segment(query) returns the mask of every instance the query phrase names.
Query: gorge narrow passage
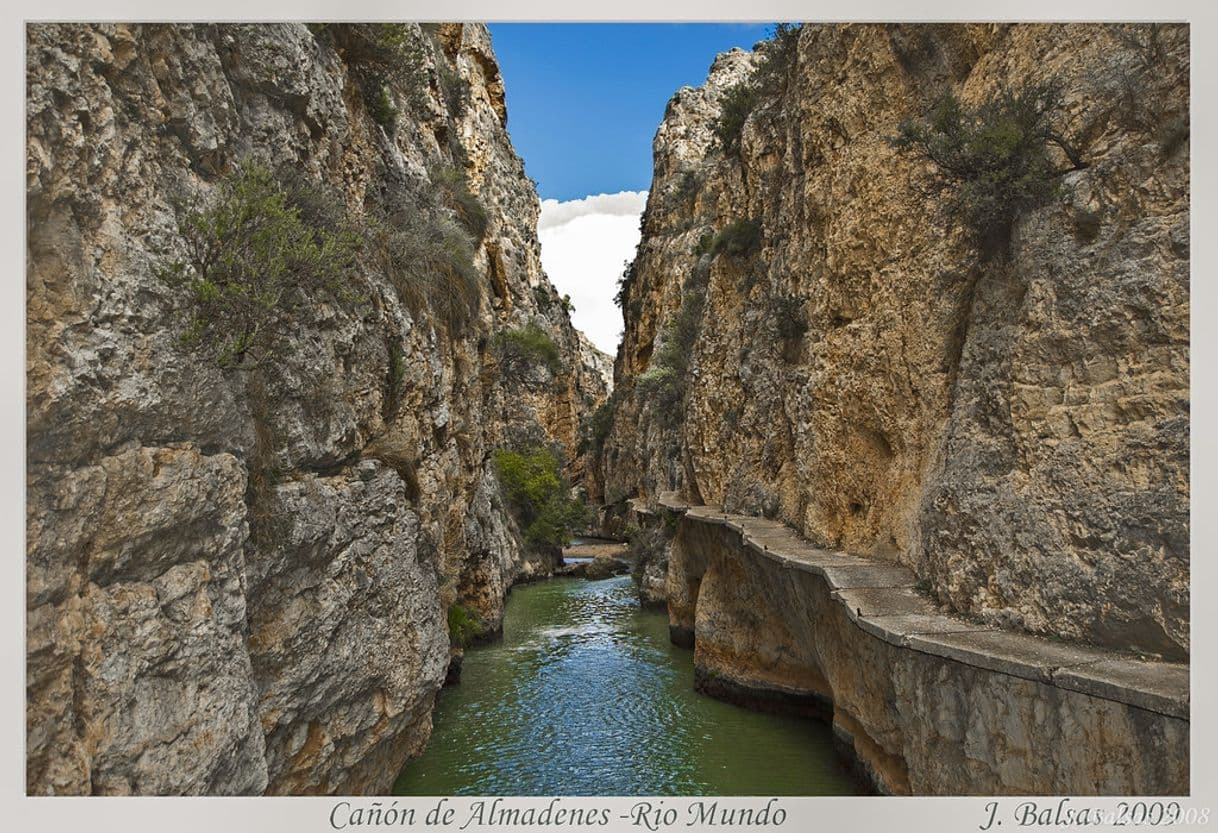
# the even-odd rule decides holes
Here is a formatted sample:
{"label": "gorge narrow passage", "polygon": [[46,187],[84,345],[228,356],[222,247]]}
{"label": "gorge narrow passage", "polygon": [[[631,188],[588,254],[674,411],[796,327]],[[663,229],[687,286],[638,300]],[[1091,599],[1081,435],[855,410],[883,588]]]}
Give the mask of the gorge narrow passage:
{"label": "gorge narrow passage", "polygon": [[395,784],[394,793],[412,795],[849,795],[865,791],[834,748],[831,729],[819,721],[752,712],[694,692],[692,652],[670,644],[665,613],[640,608],[628,575],[600,581],[562,578],[516,588],[507,604],[503,640],[466,651],[461,683],[441,691],[434,716],[434,730],[425,754],[409,763]]}

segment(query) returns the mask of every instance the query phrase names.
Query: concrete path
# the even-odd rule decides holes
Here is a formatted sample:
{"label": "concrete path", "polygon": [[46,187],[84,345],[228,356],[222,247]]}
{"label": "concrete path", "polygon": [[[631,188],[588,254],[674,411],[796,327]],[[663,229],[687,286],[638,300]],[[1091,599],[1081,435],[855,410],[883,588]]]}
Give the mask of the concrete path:
{"label": "concrete path", "polygon": [[692,521],[723,525],[741,535],[744,552],[823,577],[853,623],[884,642],[979,668],[1036,681],[1185,720],[1189,719],[1189,668],[1187,664],[1150,661],[1102,648],[1049,639],[972,622],[943,612],[916,590],[917,576],[904,566],[818,548],[787,526],[771,520],[727,513],[714,506],[690,506],[672,493],[661,493],[657,504]]}

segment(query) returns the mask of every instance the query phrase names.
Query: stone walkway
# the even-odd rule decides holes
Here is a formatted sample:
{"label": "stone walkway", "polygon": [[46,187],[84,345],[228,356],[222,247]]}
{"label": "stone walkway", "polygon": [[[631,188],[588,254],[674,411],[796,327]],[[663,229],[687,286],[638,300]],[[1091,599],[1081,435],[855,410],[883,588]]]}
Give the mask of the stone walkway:
{"label": "stone walkway", "polygon": [[1185,720],[1189,719],[1189,664],[1143,660],[1111,650],[1044,638],[971,622],[945,613],[916,591],[917,577],[903,566],[818,548],[784,524],[766,519],[726,513],[714,506],[690,506],[672,493],[660,493],[658,505],[698,522],[723,525],[741,535],[744,550],[794,569],[817,574],[825,580],[852,622],[868,633],[892,645],[952,660],[966,665],[1036,681]]}

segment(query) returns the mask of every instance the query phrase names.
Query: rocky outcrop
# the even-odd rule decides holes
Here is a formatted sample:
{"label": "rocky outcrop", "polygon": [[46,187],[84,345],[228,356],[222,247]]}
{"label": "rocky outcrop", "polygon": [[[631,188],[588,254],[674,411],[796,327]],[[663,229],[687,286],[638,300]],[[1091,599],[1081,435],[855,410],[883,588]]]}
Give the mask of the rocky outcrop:
{"label": "rocky outcrop", "polygon": [[[655,170],[640,246],[623,291],[625,335],[615,366],[617,412],[598,468],[609,503],[677,488],[695,503],[719,504],[731,512],[781,519],[818,545],[909,567],[941,605],[987,624],[1183,661],[1189,654],[1189,301],[1188,32],[1185,26],[987,25],[805,25],[792,40],[786,67],[764,84],[731,151],[715,135],[731,90],[760,63],[755,54],[736,51],[717,58],[705,87],[677,92],[655,137]],[[993,100],[1000,90],[1051,80],[1061,85],[1061,124],[1087,165],[1062,176],[1055,197],[1019,219],[1002,256],[984,257],[939,200],[923,190],[928,165],[892,144],[901,120],[923,116],[940,94],[951,89],[967,107]],[[684,309],[694,322],[685,391],[676,407],[656,401],[644,375],[656,375],[666,325]],[[757,234],[735,253],[708,245],[733,223]]]}
{"label": "rocky outcrop", "polygon": [[[528,563],[488,462],[493,448],[528,435],[575,451],[577,422],[606,395],[604,380],[581,357],[583,344],[540,268],[536,228],[539,200],[506,136],[503,86],[484,26],[398,26],[385,42],[410,48],[398,74],[384,78],[359,67],[357,27],[288,25],[37,25],[27,29],[28,332],[27,790],[43,794],[364,792],[382,790],[429,738],[431,708],[450,658],[445,608],[459,600],[492,631],[501,620],[503,596],[519,571],[549,567]],[[182,340],[184,291],[160,277],[165,263],[188,256],[180,224],[187,204],[214,199],[234,172],[255,165],[295,171],[360,225],[397,193],[433,193],[457,177],[487,215],[471,261],[479,277],[473,320],[461,328],[405,297],[376,259],[360,262],[353,302],[306,298],[272,362],[224,367]],[[559,348],[563,369],[538,371],[537,387],[524,395],[498,372],[494,335],[535,321]]]}
{"label": "rocky outcrop", "polygon": [[1180,795],[1189,790],[1189,670],[1186,664],[1144,661],[1137,657],[1000,630],[937,612],[904,567],[817,548],[775,521],[729,514],[716,507],[684,507],[668,499],[663,501],[684,514],[672,540],[667,592],[673,638],[693,644],[696,686],[711,695],[757,707],[817,715],[831,720],[835,734],[879,791],[887,794]]}

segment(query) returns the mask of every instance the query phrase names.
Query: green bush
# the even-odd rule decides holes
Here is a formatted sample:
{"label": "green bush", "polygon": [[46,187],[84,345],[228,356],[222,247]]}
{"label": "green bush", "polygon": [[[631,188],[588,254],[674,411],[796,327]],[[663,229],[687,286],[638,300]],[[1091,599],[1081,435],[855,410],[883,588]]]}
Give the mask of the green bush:
{"label": "green bush", "polygon": [[348,65],[362,72],[379,75],[397,83],[406,83],[416,86],[425,86],[423,68],[427,53],[427,45],[422,34],[412,23],[331,23],[311,25],[310,29],[319,40],[325,40],[334,45]]}
{"label": "green bush", "polygon": [[[975,244],[986,257],[1005,250],[1014,223],[1023,213],[1046,203],[1055,195],[1062,173],[1087,167],[1071,144],[1063,136],[1055,120],[1060,107],[1058,88],[1053,84],[1037,84],[1012,93],[1008,91],[974,109],[966,109],[952,92],[942,96],[924,118],[902,122],[892,142],[897,149],[932,162],[931,191],[950,193],[948,208],[951,218],[968,229]],[[1049,147],[1056,147],[1066,158],[1069,166],[1060,170],[1050,158]]]}
{"label": "green bush", "polygon": [[570,496],[570,487],[561,475],[558,455],[545,447],[535,446],[523,450],[497,449],[493,456],[496,475],[506,498],[524,533],[527,543],[538,550],[551,549],[568,545],[573,533],[587,523],[587,510],[584,505]]}
{"label": "green bush", "polygon": [[636,378],[636,389],[644,399],[651,404],[654,412],[668,425],[675,424],[687,391],[693,350],[701,327],[706,295],[706,277],[709,273],[697,268],[686,283],[678,311],[667,321],[662,329],[648,369]]}
{"label": "green bush", "polygon": [[368,103],[370,114],[375,122],[387,131],[391,136],[395,130],[398,111],[388,88],[385,84],[380,84],[370,96]]}
{"label": "green bush", "polygon": [[438,192],[441,202],[453,211],[461,224],[477,242],[485,238],[489,223],[489,216],[486,210],[470,190],[465,172],[461,169],[450,166],[439,166],[431,170],[431,182]]}
{"label": "green bush", "polygon": [[455,68],[451,67],[441,54],[437,54],[437,67],[440,91],[448,113],[454,118],[460,118],[464,115],[469,92],[469,83],[459,75]]}
{"label": "green bush", "polygon": [[684,170],[678,179],[674,187],[672,194],[673,201],[678,204],[684,204],[692,202],[695,198],[702,185],[702,179],[695,170]]}
{"label": "green bush", "polygon": [[671,367],[654,361],[646,370],[635,379],[635,388],[644,399],[650,403],[665,424],[675,424],[677,416],[672,410],[680,405],[684,397],[686,380]]}
{"label": "green bush", "polygon": [[744,124],[761,99],[762,95],[761,91],[750,79],[735,85],[727,90],[722,101],[720,115],[714,126],[714,131],[722,150],[726,153],[736,153],[739,149],[739,144]]}
{"label": "green bush", "polygon": [[387,344],[388,364],[387,369],[386,392],[383,405],[382,415],[386,423],[396,414],[401,398],[402,385],[405,374],[404,355],[399,338],[391,338]]}
{"label": "green bush", "polygon": [[759,104],[780,92],[785,85],[795,58],[800,24],[778,23],[774,28],[769,39],[757,45],[758,57],[756,67],[750,77],[728,89],[723,98],[720,115],[713,127],[721,150],[725,153],[737,153],[744,124]]}
{"label": "green bush", "polygon": [[447,616],[447,625],[451,646],[462,648],[467,647],[482,630],[482,626],[475,616],[465,607],[457,602],[448,607]]}
{"label": "green bush", "polygon": [[412,23],[331,23],[310,25],[310,29],[319,42],[333,46],[358,79],[365,103],[375,121],[389,131],[396,118],[396,109],[387,88],[392,87],[404,94],[412,110],[418,112],[424,108],[428,83],[425,67],[429,46],[422,34]]}
{"label": "green bush", "polygon": [[258,365],[271,354],[298,314],[326,295],[341,301],[351,301],[362,242],[340,207],[342,202],[297,175],[286,185],[263,166],[246,165],[224,180],[205,204],[182,209],[178,224],[187,249],[187,260],[157,264],[157,274],[173,288],[183,291],[190,319],[181,344],[211,356],[221,367],[248,367]]}
{"label": "green bush", "polygon": [[616,390],[589,416],[581,424],[580,433],[581,437],[578,451],[582,454],[589,451],[595,456],[599,456],[602,452],[606,441],[611,431],[619,398]]}
{"label": "green bush", "polygon": [[527,384],[534,368],[544,367],[552,374],[558,373],[562,367],[559,348],[547,332],[535,322],[529,322],[525,326],[497,333],[493,340],[493,347],[500,369],[501,378],[510,383]]}
{"label": "green bush", "polygon": [[761,225],[759,221],[742,219],[731,222],[714,236],[709,245],[709,252],[712,257],[722,254],[738,257],[750,254],[759,248],[761,241]]}
{"label": "green bush", "polygon": [[775,297],[770,304],[770,314],[773,320],[776,333],[781,339],[790,340],[801,338],[808,330],[809,325],[803,310],[803,299],[791,296]]}

